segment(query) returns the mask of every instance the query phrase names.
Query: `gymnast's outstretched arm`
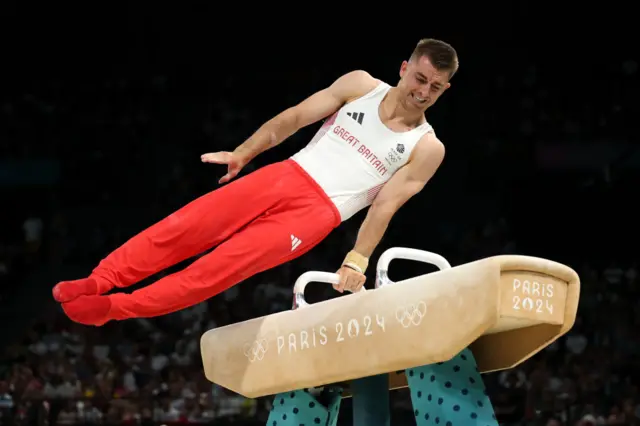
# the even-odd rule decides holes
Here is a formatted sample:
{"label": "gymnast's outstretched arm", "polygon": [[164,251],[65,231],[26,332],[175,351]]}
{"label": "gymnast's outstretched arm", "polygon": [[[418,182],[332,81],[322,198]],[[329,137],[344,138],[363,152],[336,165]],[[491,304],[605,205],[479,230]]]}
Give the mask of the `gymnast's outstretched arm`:
{"label": "gymnast's outstretched arm", "polygon": [[313,94],[298,104],[285,110],[264,124],[246,141],[233,152],[250,159],[279,144],[300,129],[316,122],[331,115],[346,103],[365,94],[377,85],[378,81],[365,71],[357,70],[343,75],[336,80],[328,87]]}
{"label": "gymnast's outstretched arm", "polygon": [[377,86],[380,82],[365,71],[357,70],[343,75],[336,80],[328,87],[313,94],[298,104],[285,110],[265,123],[243,143],[232,152],[218,152],[202,154],[201,158],[203,162],[222,164],[229,164],[229,173],[221,179],[220,183],[227,182],[236,176],[245,165],[262,152],[278,145],[300,129],[329,116],[334,113],[345,104],[364,95]]}
{"label": "gymnast's outstretched arm", "polygon": [[381,240],[393,216],[410,198],[419,193],[436,172],[444,158],[445,151],[444,146],[433,133],[428,133],[417,144],[408,163],[396,172],[392,178],[386,183],[378,194],[370,207],[367,215],[360,228],[354,248],[347,255],[338,273],[341,277],[341,282],[333,287],[342,293],[345,289],[355,292],[360,290],[365,280],[364,273],[368,264],[368,260]]}

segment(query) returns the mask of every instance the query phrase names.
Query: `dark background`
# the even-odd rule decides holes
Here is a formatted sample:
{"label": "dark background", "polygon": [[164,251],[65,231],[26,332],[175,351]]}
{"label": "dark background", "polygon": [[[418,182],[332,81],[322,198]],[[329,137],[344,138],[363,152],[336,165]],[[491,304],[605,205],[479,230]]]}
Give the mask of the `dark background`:
{"label": "dark background", "polygon": [[[429,186],[398,213],[372,260],[388,247],[407,246],[439,252],[455,265],[506,252],[550,258],[575,268],[583,279],[579,319],[571,333],[512,372],[519,378],[517,389],[506,388],[507,372],[484,376],[500,419],[506,424],[587,426],[590,414],[601,424],[639,424],[638,359],[640,345],[637,273],[638,206],[636,200],[640,160],[638,145],[638,57],[630,6],[613,2],[594,6],[527,2],[516,4],[434,4],[352,5],[293,4],[288,6],[209,3],[64,5],[9,2],[0,6],[2,39],[0,107],[0,307],[3,352],[0,370],[0,407],[3,425],[104,421],[112,424],[212,420],[219,424],[264,424],[271,399],[244,402],[242,410],[234,409],[237,397],[204,381],[195,343],[204,330],[290,308],[290,285],[306,270],[335,270],[351,246],[365,212],[358,214],[305,257],[255,277],[193,309],[153,320],[111,323],[99,329],[79,326],[63,317],[49,294],[56,281],[84,277],[103,256],[133,235],[198,196],[216,188],[224,169],[199,163],[200,153],[235,148],[265,121],[351,70],[363,69],[393,85],[400,67],[421,37],[436,37],[451,43],[459,52],[461,67],[450,88],[426,116],[447,148],[446,160]],[[276,148],[257,158],[243,173],[290,156],[306,144],[319,124],[304,129]],[[407,392],[393,392],[394,424],[414,424]],[[400,279],[431,271],[426,265],[396,261],[390,278]],[[344,423],[349,424],[350,406],[343,404]],[[337,295],[319,292],[314,300]]]}

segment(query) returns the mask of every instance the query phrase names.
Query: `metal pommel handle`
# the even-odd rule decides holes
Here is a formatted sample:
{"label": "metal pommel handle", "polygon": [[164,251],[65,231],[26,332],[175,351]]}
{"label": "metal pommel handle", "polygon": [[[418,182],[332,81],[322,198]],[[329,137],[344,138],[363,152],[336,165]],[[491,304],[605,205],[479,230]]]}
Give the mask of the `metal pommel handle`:
{"label": "metal pommel handle", "polygon": [[[309,271],[299,276],[294,285],[293,291],[294,295],[293,302],[293,310],[309,305],[304,298],[304,292],[307,285],[311,282],[319,282],[331,284],[338,284],[340,281],[340,277],[337,273],[333,273],[316,271]],[[360,291],[365,291],[364,285]]]}
{"label": "metal pommel handle", "polygon": [[388,274],[389,265],[393,259],[401,259],[410,260],[432,264],[442,270],[451,268],[451,266],[447,260],[441,255],[431,252],[415,249],[399,247],[395,247],[385,251],[379,258],[376,269],[376,281],[375,288],[376,288],[395,283],[389,279]]}

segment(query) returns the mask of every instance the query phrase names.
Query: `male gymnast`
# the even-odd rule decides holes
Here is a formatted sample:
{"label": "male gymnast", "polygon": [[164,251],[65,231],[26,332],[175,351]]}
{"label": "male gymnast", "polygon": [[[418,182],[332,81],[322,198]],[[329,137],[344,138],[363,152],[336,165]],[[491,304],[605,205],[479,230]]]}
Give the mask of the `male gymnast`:
{"label": "male gymnast", "polygon": [[[333,287],[338,291],[358,291],[364,283],[368,260],[398,209],[425,186],[443,161],[445,150],[424,114],[450,86],[450,80],[459,67],[457,53],[448,43],[433,39],[424,39],[418,43],[409,59],[401,63],[399,84],[393,87],[360,70],[347,73],[325,88],[266,122],[246,141],[231,152],[208,153],[201,156],[201,162],[227,165],[227,171],[219,183],[232,182],[202,196],[133,237],[102,260],[89,276],[83,279],[59,282],[53,289],[53,295],[70,319],[82,324],[100,326],[111,320],[160,316],[197,304],[258,273],[294,259],[309,251],[342,222],[364,208],[369,208],[352,250],[348,252],[338,272],[341,281]],[[290,158],[261,168],[237,180],[233,180],[247,163],[264,151],[279,144],[300,129],[327,118],[310,143]],[[214,247],[212,251],[199,258],[183,270],[164,277],[148,286],[128,294],[120,292],[106,295],[113,287],[124,288],[181,261],[202,253]]]}

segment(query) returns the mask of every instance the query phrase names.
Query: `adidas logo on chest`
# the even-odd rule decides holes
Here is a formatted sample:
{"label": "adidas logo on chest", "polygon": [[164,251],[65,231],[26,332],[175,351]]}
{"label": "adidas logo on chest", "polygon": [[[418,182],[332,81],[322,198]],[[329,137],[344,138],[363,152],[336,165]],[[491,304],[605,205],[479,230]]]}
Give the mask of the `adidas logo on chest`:
{"label": "adidas logo on chest", "polygon": [[361,112],[347,112],[347,116],[351,117],[351,118],[357,122],[362,125],[364,118],[365,114]]}

